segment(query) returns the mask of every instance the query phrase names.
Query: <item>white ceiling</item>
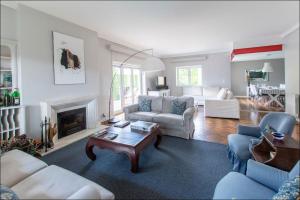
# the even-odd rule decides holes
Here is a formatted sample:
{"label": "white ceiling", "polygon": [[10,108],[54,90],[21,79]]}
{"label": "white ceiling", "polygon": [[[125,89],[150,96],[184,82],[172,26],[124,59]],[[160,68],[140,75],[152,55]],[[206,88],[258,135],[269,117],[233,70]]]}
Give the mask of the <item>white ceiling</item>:
{"label": "white ceiling", "polygon": [[154,48],[156,54],[165,57],[173,55],[180,55],[210,51],[220,51],[232,49],[233,43],[237,41],[252,40],[273,37],[279,37],[296,26],[299,26],[299,1],[226,1],[119,1],[22,1],[21,3],[36,9],[93,30],[97,32],[99,36],[108,40],[137,49]]}

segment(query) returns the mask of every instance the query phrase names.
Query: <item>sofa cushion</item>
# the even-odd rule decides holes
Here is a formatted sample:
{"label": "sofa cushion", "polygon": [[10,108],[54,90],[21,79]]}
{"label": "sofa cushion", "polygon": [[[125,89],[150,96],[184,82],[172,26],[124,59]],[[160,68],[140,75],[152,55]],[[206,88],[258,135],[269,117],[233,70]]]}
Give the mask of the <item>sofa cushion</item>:
{"label": "sofa cushion", "polygon": [[182,115],[178,115],[169,113],[162,113],[155,115],[153,118],[153,122],[158,123],[159,123],[160,127],[162,128],[166,128],[177,129],[182,127],[184,122],[183,117]]}
{"label": "sofa cushion", "polygon": [[151,110],[151,104],[152,100],[150,99],[141,99],[139,103],[139,111],[146,112],[150,112]]}
{"label": "sofa cushion", "polygon": [[238,158],[242,160],[248,160],[251,156],[251,154],[249,150],[249,145],[251,141],[251,139],[257,139],[257,138],[249,136],[237,134],[232,134],[228,135],[228,145],[231,151],[233,151]]}
{"label": "sofa cushion", "polygon": [[87,185],[81,188],[81,189],[77,191],[67,198],[68,199],[101,199],[101,198],[97,189],[97,188],[94,187],[90,185]]}
{"label": "sofa cushion", "polygon": [[279,192],[273,196],[273,200],[280,200],[284,199],[289,200],[298,199],[296,198],[300,196],[300,176],[297,176],[293,178],[295,179],[289,180],[283,183],[283,185],[279,188]]}
{"label": "sofa cushion", "polygon": [[151,111],[156,112],[162,112],[162,98],[164,97],[152,96],[144,96],[142,95],[138,97],[138,102],[139,102],[143,99],[150,99],[151,101]]}
{"label": "sofa cushion", "polygon": [[86,185],[90,185],[97,188],[100,198],[101,199],[113,199],[114,195],[109,191],[101,186],[93,182],[70,171],[64,169],[54,165],[45,168],[32,175],[11,188],[16,192],[20,199],[65,199],[72,195]]}
{"label": "sofa cushion", "polygon": [[217,97],[217,99],[224,100],[226,98],[227,94],[227,89],[223,88],[218,92]]}
{"label": "sofa cushion", "polygon": [[233,92],[231,90],[227,90],[226,100],[227,99],[233,99],[234,97]]}
{"label": "sofa cushion", "polygon": [[263,185],[258,183],[244,175],[240,173],[234,172],[230,172],[224,177],[220,180],[215,189],[214,195],[213,199],[271,199],[275,193],[276,192]]}
{"label": "sofa cushion", "polygon": [[216,97],[220,89],[220,87],[204,87],[203,90],[203,96],[208,97]]}
{"label": "sofa cushion", "polygon": [[179,101],[180,102],[186,102],[186,108],[193,107],[194,105],[194,98],[192,97],[185,97],[187,96],[180,97],[176,97],[170,96],[168,97],[164,97],[162,103],[162,112],[165,113],[172,113],[172,101],[175,100]]}
{"label": "sofa cushion", "polygon": [[3,200],[17,200],[19,199],[16,193],[8,187],[4,186],[5,185],[0,185],[0,199]]}
{"label": "sofa cushion", "polygon": [[153,117],[158,114],[154,112],[136,112],[128,114],[127,118],[130,120],[135,121],[139,120],[151,122],[153,121]]}
{"label": "sofa cushion", "polygon": [[30,155],[19,150],[10,150],[12,151],[7,152],[1,156],[1,184],[2,184],[8,187],[11,187],[34,173],[46,167],[47,165],[46,163]]}
{"label": "sofa cushion", "polygon": [[183,95],[186,96],[196,96],[194,95],[202,96],[203,94],[203,87],[199,86],[192,86],[188,87],[183,87]]}
{"label": "sofa cushion", "polygon": [[173,114],[182,115],[186,109],[186,102],[180,102],[177,100],[173,100],[172,103],[172,111],[171,113]]}

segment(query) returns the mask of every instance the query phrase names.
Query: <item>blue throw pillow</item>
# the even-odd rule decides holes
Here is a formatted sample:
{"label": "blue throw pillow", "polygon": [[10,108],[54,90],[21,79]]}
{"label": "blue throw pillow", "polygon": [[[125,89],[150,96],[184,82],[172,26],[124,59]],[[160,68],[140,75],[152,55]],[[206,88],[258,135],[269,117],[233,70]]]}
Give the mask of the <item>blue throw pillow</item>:
{"label": "blue throw pillow", "polygon": [[151,112],[151,106],[152,100],[150,99],[142,99],[139,103],[139,111],[146,112]]}
{"label": "blue throw pillow", "polygon": [[300,192],[300,176],[296,176],[294,179],[284,182],[282,186],[279,189],[278,193],[273,196],[273,200],[296,200],[298,196],[299,198]]}
{"label": "blue throw pillow", "polygon": [[172,112],[173,114],[182,115],[186,109],[186,102],[181,102],[177,100],[173,100],[171,103],[172,107]]}
{"label": "blue throw pillow", "polygon": [[1,197],[0,195],[1,200],[17,200],[19,199],[15,192],[13,191],[9,188],[5,186],[1,185],[0,186],[0,191]]}

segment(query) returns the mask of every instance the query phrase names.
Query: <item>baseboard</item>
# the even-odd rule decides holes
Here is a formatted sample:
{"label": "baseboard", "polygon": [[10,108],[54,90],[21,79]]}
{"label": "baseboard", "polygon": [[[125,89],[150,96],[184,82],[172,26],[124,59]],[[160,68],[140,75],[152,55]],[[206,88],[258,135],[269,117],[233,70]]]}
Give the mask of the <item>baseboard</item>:
{"label": "baseboard", "polygon": [[247,96],[235,96],[233,97],[240,98],[250,98]]}

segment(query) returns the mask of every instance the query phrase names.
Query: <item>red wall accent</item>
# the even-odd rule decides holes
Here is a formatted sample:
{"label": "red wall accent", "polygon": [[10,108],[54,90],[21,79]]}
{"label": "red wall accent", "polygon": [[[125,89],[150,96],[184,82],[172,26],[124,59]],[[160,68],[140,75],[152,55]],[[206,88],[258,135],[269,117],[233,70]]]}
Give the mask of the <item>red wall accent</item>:
{"label": "red wall accent", "polygon": [[240,54],[256,53],[263,52],[280,51],[282,51],[283,47],[282,43],[277,45],[262,46],[256,47],[245,48],[235,49],[233,50],[231,55],[231,59],[233,59],[234,56]]}

